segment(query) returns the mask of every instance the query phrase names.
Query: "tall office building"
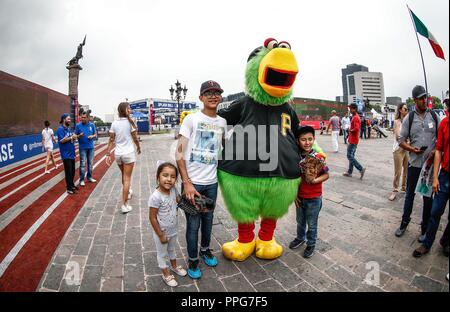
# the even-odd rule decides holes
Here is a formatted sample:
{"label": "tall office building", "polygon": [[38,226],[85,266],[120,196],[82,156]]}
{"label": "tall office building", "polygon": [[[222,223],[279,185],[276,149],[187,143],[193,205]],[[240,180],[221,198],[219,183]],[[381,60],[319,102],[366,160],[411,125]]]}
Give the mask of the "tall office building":
{"label": "tall office building", "polygon": [[351,103],[351,101],[349,101],[349,91],[354,93],[355,87],[354,81],[353,78],[348,79],[348,76],[353,74],[356,72],[367,72],[369,71],[368,67],[362,66],[364,65],[354,64],[348,64],[346,68],[342,69],[342,74],[343,96],[343,102],[347,103]]}
{"label": "tall office building", "polygon": [[369,99],[371,105],[385,106],[385,98],[383,77],[382,73],[376,72],[356,72],[351,75],[347,75],[348,81],[353,81],[354,85],[354,89],[351,88],[352,83],[349,83],[349,88],[348,103],[356,103],[357,98],[364,100]]}

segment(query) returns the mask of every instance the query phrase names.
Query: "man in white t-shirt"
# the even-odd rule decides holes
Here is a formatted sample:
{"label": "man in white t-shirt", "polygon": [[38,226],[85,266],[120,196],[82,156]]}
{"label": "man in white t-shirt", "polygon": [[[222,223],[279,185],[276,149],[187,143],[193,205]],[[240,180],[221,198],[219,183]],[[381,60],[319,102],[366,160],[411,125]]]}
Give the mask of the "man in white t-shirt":
{"label": "man in white t-shirt", "polygon": [[348,117],[348,113],[346,113],[344,117],[343,117],[341,122],[342,126],[343,133],[344,139],[344,144],[347,144],[348,135],[349,135],[350,122],[350,118]]}
{"label": "man in white t-shirt", "polygon": [[[199,112],[187,115],[184,119],[180,128],[180,132],[176,155],[177,163],[183,183],[183,189],[185,196],[195,204],[194,197],[204,195],[216,202],[218,185],[217,180],[217,169],[219,157],[221,153],[223,139],[226,131],[226,120],[216,114],[218,105],[221,100],[221,95],[223,91],[217,82],[211,80],[205,82],[201,85],[199,98],[205,107]],[[213,267],[217,265],[217,259],[211,252],[210,245],[213,217],[213,211],[192,215],[186,214],[186,237],[189,262],[188,275],[194,279],[198,279],[202,276],[199,267],[199,254],[207,266]],[[201,226],[202,235],[200,252],[198,252],[198,232]]]}

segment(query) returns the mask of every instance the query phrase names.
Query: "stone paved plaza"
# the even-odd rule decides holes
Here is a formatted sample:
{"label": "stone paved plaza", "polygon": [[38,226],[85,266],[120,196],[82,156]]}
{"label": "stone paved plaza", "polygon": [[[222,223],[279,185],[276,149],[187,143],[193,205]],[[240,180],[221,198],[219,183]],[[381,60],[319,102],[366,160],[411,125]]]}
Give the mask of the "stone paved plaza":
{"label": "stone paved plaza", "polygon": [[[364,140],[359,145],[357,157],[367,170],[364,180],[359,180],[357,171],[354,178],[346,178],[341,175],[347,166],[346,149],[340,136],[339,154],[331,153],[331,136],[318,136],[319,143],[327,153],[331,179],[324,184],[324,200],[319,222],[318,244],[314,256],[306,261],[302,256],[304,247],[292,251],[286,248],[295,235],[296,227],[294,206],[279,222],[276,232],[277,239],[284,247],[284,254],[277,260],[265,261],[252,257],[242,263],[227,261],[221,254],[220,245],[237,237],[236,223],[229,217],[219,193],[213,228],[212,247],[219,261],[217,268],[207,268],[202,264],[203,275],[200,281],[177,277],[180,286],[172,289],[163,283],[156,259],[156,253],[149,223],[147,201],[155,186],[156,161],[173,159],[175,144],[172,134],[142,136],[143,151],[134,170],[132,186],[135,195],[131,201],[134,210],[124,216],[120,211],[120,197],[121,185],[119,168],[113,164],[89,198],[63,239],[41,281],[38,291],[178,291],[182,292],[231,291],[247,292],[262,291],[278,292],[341,291],[385,291],[389,292],[450,291],[445,276],[449,269],[448,258],[444,257],[437,240],[429,254],[419,259],[412,258],[412,252],[419,244],[417,240],[420,230],[421,199],[417,197],[412,221],[403,238],[396,238],[393,233],[399,225],[403,203],[403,195],[391,203],[387,198],[392,186],[393,165],[392,152],[392,138]],[[181,211],[179,217],[179,231],[177,252],[180,264],[186,265],[185,218]],[[438,241],[448,218],[448,208],[437,235]],[[379,267],[379,283],[371,286],[369,281],[377,281],[372,274]]]}

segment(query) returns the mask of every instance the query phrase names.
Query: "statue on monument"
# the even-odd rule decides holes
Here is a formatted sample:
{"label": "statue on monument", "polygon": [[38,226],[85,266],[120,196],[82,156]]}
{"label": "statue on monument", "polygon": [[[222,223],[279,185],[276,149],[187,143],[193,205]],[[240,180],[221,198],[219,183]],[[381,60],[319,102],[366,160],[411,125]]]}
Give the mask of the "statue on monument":
{"label": "statue on monument", "polygon": [[78,64],[78,61],[83,57],[82,52],[84,44],[85,46],[86,40],[86,34],[83,41],[83,42],[78,45],[76,56],[75,56],[68,62],[69,66],[72,65]]}

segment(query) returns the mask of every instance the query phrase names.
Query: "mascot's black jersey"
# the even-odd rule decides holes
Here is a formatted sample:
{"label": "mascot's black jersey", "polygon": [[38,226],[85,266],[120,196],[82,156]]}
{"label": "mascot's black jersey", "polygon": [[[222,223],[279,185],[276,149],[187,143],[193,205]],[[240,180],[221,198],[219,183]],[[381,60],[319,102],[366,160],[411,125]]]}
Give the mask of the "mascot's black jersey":
{"label": "mascot's black jersey", "polygon": [[234,175],[249,177],[282,177],[291,179],[300,178],[300,171],[298,165],[300,160],[299,151],[296,138],[300,127],[298,117],[291,105],[287,103],[277,106],[269,106],[258,103],[248,96],[232,102],[229,107],[218,111],[218,115],[226,119],[228,125],[234,127],[231,137],[225,141],[225,147],[222,154],[222,159],[219,163],[219,169]]}

